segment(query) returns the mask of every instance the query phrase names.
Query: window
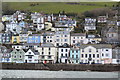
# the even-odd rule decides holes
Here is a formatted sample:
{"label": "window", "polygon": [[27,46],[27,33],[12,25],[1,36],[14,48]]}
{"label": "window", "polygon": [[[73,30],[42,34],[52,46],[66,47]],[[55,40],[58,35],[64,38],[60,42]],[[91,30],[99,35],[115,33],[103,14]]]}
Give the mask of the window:
{"label": "window", "polygon": [[49,54],[50,56],[50,51]]}
{"label": "window", "polygon": [[48,56],[48,59],[51,59],[51,56]]}
{"label": "window", "polygon": [[72,53],[74,53],[74,50],[72,50]]}
{"label": "window", "polygon": [[16,52],[15,53],[16,55]]}
{"label": "window", "polygon": [[98,52],[98,49],[95,51]]}
{"label": "window", "polygon": [[63,52],[63,49],[61,49],[61,52]]}
{"label": "window", "polygon": [[44,53],[45,52],[42,52],[42,56]]}
{"label": "window", "polygon": [[99,58],[99,54],[97,54],[97,58]]}
{"label": "window", "polygon": [[67,37],[67,35],[64,36]]}
{"label": "window", "polygon": [[16,56],[13,57],[16,58]]}
{"label": "window", "polygon": [[50,52],[50,47],[49,50]]}
{"label": "window", "polygon": [[85,54],[86,59],[87,58],[87,54]]}
{"label": "window", "polygon": [[59,42],[59,39],[55,40],[58,42]]}
{"label": "window", "polygon": [[84,49],[82,49],[82,52],[84,52]]}
{"label": "window", "polygon": [[76,63],[78,63],[78,60],[76,60]]}
{"label": "window", "polygon": [[52,42],[52,40],[49,41]]}
{"label": "window", "polygon": [[104,56],[104,54],[101,55]]}
{"label": "window", "polygon": [[44,48],[41,49],[44,50]]}
{"label": "window", "polygon": [[64,55],[67,57],[67,54]]}
{"label": "window", "polygon": [[74,55],[72,55],[72,58],[74,58]]}
{"label": "window", "polygon": [[78,58],[78,55],[76,55],[76,58]]}
{"label": "window", "polygon": [[63,54],[61,54],[61,57],[63,57]]}
{"label": "window", "polygon": [[78,50],[76,50],[76,53],[78,53]]}
{"label": "window", "polygon": [[90,59],[91,58],[91,54],[89,54]]}
{"label": "window", "polygon": [[20,58],[22,58],[21,55]]}
{"label": "window", "polygon": [[67,53],[67,48],[66,51]]}
{"label": "window", "polygon": [[82,56],[83,57],[84,57],[83,53]]}
{"label": "window", "polygon": [[95,58],[95,54],[93,54],[93,58]]}
{"label": "window", "polygon": [[97,60],[97,63],[99,63],[99,60]]}
{"label": "window", "polygon": [[28,53],[31,54],[31,52]]}
{"label": "window", "polygon": [[67,39],[63,40],[66,42],[67,42]]}
{"label": "window", "polygon": [[73,43],[75,43],[75,40],[73,40]]}
{"label": "window", "polygon": [[44,59],[44,56],[42,56],[42,59]]}
{"label": "window", "polygon": [[27,57],[31,59],[32,57],[33,56],[29,56]]}
{"label": "window", "polygon": [[105,50],[108,51],[108,49]]}
{"label": "window", "polygon": [[106,54],[106,57],[110,56],[108,55],[110,54]]}

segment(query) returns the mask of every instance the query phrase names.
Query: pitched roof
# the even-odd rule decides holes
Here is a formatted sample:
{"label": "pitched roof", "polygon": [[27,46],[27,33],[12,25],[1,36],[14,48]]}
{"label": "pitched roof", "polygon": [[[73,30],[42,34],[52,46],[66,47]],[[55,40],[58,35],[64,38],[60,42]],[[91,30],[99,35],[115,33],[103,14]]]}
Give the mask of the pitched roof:
{"label": "pitched roof", "polygon": [[53,47],[55,46],[51,43],[45,43],[40,46],[42,47]]}
{"label": "pitched roof", "polygon": [[84,45],[81,45],[80,48],[83,49],[89,46],[90,46],[94,47],[98,49],[105,48],[112,48],[112,45],[108,44],[88,44]]}
{"label": "pitched roof", "polygon": [[71,36],[85,36],[87,34],[83,33],[71,33]]}

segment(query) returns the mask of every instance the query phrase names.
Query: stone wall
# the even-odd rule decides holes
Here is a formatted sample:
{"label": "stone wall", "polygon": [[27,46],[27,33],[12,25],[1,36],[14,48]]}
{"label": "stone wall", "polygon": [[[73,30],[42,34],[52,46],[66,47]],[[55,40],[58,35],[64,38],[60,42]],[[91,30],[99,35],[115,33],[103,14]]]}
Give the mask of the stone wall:
{"label": "stone wall", "polygon": [[104,65],[100,64],[94,64],[90,65],[86,64],[88,65],[84,64],[42,64],[38,63],[40,64],[26,63],[2,63],[2,69],[10,69],[25,70],[46,70],[57,71],[61,70],[66,71],[103,71],[107,72],[116,71],[120,71],[120,65],[116,65],[108,64]]}

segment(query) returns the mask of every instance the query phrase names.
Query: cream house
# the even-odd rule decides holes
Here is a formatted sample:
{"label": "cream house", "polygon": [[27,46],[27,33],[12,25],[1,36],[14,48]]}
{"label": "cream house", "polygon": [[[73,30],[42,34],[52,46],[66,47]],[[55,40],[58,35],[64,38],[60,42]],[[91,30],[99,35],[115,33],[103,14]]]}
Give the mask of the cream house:
{"label": "cream house", "polygon": [[57,59],[57,49],[53,44],[49,43],[44,43],[46,44],[43,44],[38,48],[37,49],[40,54],[39,57],[39,62],[46,63],[55,63]]}
{"label": "cream house", "polygon": [[83,63],[91,63],[89,64],[94,63],[101,63],[101,58],[100,57],[101,51],[100,53],[101,50],[99,46],[100,45],[92,45],[86,44],[88,45],[81,45],[80,50],[81,55],[80,62]]}
{"label": "cream house", "polygon": [[89,43],[88,42],[87,37],[86,39],[86,34],[82,33],[71,33],[71,45],[74,45],[78,43],[85,44]]}
{"label": "cream house", "polygon": [[80,62],[85,63],[91,63],[89,64],[93,63],[97,63],[108,64],[112,63],[112,46],[109,44],[88,44],[86,45],[81,45],[80,49],[81,53],[81,57]]}

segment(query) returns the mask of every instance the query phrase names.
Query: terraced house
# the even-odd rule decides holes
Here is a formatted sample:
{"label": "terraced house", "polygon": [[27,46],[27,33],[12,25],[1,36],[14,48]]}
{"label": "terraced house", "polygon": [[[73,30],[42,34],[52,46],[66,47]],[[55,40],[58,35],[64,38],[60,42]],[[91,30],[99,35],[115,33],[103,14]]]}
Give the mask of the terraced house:
{"label": "terraced house", "polygon": [[81,57],[80,53],[80,49],[78,48],[71,48],[69,54],[69,63],[76,64],[80,64],[80,55]]}
{"label": "terraced house", "polygon": [[11,56],[11,62],[20,63],[24,63],[25,53],[25,51],[21,49],[14,49],[10,52]]}
{"label": "terraced house", "polygon": [[39,57],[39,62],[46,63],[55,63],[56,62],[58,53],[57,54],[57,49],[53,44],[49,43],[44,43],[46,44],[42,44],[39,48],[35,49],[38,50],[39,54],[40,52]]}
{"label": "terraced house", "polygon": [[41,35],[39,34],[30,34],[27,39],[27,43],[41,43]]}

